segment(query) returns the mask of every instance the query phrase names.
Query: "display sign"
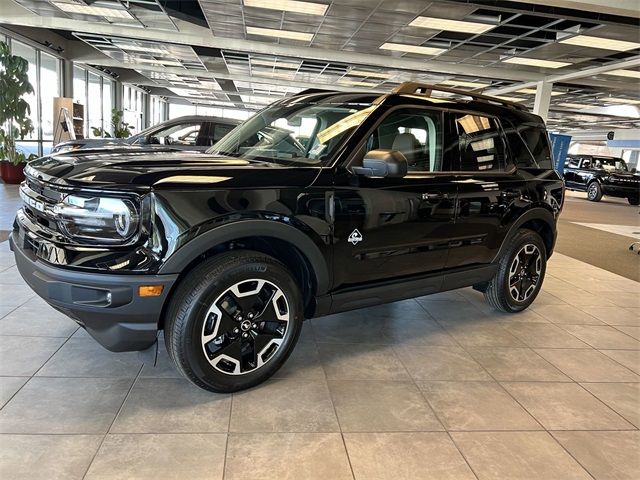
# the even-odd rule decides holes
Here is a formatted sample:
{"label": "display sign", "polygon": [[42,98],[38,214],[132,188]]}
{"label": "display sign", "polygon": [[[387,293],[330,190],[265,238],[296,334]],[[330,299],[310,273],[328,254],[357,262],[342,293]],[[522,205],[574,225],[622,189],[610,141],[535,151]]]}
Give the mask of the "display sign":
{"label": "display sign", "polygon": [[554,168],[562,177],[564,173],[564,166],[568,153],[572,137],[568,135],[557,134],[551,133],[550,135],[552,155],[553,157]]}

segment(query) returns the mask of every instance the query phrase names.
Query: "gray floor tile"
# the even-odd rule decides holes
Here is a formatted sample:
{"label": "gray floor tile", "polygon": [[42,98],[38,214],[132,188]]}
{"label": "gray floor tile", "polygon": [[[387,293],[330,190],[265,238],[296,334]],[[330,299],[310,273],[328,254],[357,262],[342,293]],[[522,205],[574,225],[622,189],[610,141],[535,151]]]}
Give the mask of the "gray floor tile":
{"label": "gray floor tile", "polygon": [[0,307],[17,307],[22,305],[31,299],[35,299],[36,295],[31,288],[25,285],[0,284]]}
{"label": "gray floor tile", "polygon": [[524,343],[513,335],[504,327],[499,323],[492,320],[490,321],[440,321],[441,324],[452,337],[461,345],[465,347],[525,347]]}
{"label": "gray floor tile", "polygon": [[348,453],[356,480],[396,480],[401,479],[424,480],[470,480],[475,478],[468,466],[447,434],[442,432],[411,432],[409,433],[345,433],[344,437]]}
{"label": "gray floor tile", "polygon": [[310,380],[319,379],[324,380],[325,374],[320,361],[317,345],[311,342],[303,343],[299,343],[295,346],[294,350],[283,366],[275,373],[273,378],[282,378],[291,379]]}
{"label": "gray floor tile", "polygon": [[592,477],[546,432],[452,432],[453,439],[480,480],[491,479],[530,480],[534,479],[545,480],[588,480]]}
{"label": "gray floor tile", "polygon": [[318,347],[323,368],[328,378],[338,380],[410,380],[409,375],[391,346],[362,344],[327,344],[319,343]]}
{"label": "gray floor tile", "polygon": [[611,479],[620,480],[636,480],[640,471],[640,431],[620,431],[618,432],[552,432],[552,434],[573,457],[597,480]]}
{"label": "gray floor tile", "polygon": [[229,434],[224,480],[270,479],[287,480],[352,480],[352,476],[342,437],[337,433],[273,433],[239,434]]}
{"label": "gray floor tile", "polygon": [[636,339],[636,340],[640,340],[640,326],[615,326],[616,329]]}
{"label": "gray floor tile", "polygon": [[568,381],[569,378],[552,365],[529,348],[469,348],[468,350],[472,357],[479,363],[498,381]]}
{"label": "gray floor tile", "polygon": [[640,376],[639,376],[603,354],[593,349],[538,349],[536,352],[563,372],[577,382],[625,382],[640,381]]}
{"label": "gray floor tile", "polygon": [[640,374],[640,350],[604,350],[600,350],[600,351],[617,362],[638,374]]}
{"label": "gray floor tile", "polygon": [[65,344],[43,367],[36,375],[40,376],[61,377],[118,377],[135,378],[143,364],[136,352],[111,352],[107,350],[92,339],[80,339],[71,338]]}
{"label": "gray floor tile", "polygon": [[31,376],[56,352],[66,340],[65,338],[43,337],[11,336],[0,336],[0,376]]}
{"label": "gray floor tile", "polygon": [[366,318],[361,310],[354,311],[316,318],[310,321],[316,342],[346,344],[355,343],[383,344],[389,342],[385,337],[383,331],[383,323],[376,317],[370,317]]}
{"label": "gray floor tile", "polygon": [[455,345],[455,340],[437,323],[433,320],[428,318],[425,313],[425,318],[401,317],[396,317],[390,318],[383,322],[383,334],[389,341],[395,345],[438,345],[442,346]]}
{"label": "gray floor tile", "polygon": [[515,383],[505,382],[504,386],[528,412],[534,416],[547,430],[612,430],[633,428],[633,426],[619,415],[577,384],[573,383]]}
{"label": "gray floor tile", "polygon": [[417,381],[440,380],[464,381],[469,380],[492,380],[488,373],[460,347],[420,346],[405,346],[396,349],[398,356],[412,377]]}
{"label": "gray floor tile", "polygon": [[587,348],[588,345],[566,331],[556,325],[550,324],[520,323],[506,326],[510,333],[517,337],[530,347],[535,348]]}
{"label": "gray floor tile", "polygon": [[132,383],[131,379],[84,378],[31,378],[0,412],[0,433],[66,433],[91,434],[106,433],[123,401]]}
{"label": "gray floor tile", "polygon": [[640,315],[633,311],[633,310],[615,306],[610,307],[602,306],[593,306],[589,307],[581,307],[585,312],[597,318],[603,322],[610,325],[623,325],[640,326]]}
{"label": "gray floor tile", "polygon": [[62,337],[66,338],[73,334],[79,327],[75,322],[68,317],[56,311],[51,307],[40,301],[33,301],[25,304],[15,309],[0,321],[0,335],[44,336],[45,337]]}
{"label": "gray floor tile", "polygon": [[587,324],[602,325],[603,322],[585,312],[570,305],[534,305],[532,309],[550,322],[556,324]]}
{"label": "gray floor tile", "polygon": [[138,378],[111,429],[111,433],[204,433],[227,432],[231,405],[231,395],[216,394],[197,387],[184,378]]}
{"label": "gray floor tile", "polygon": [[423,431],[436,431],[444,429],[419,391],[412,383],[387,381],[329,381],[329,387],[342,432]]}
{"label": "gray floor tile", "polygon": [[602,349],[640,349],[640,342],[632,337],[610,326],[578,325],[562,325],[563,328],[583,341],[595,348]]}
{"label": "gray floor tile", "polygon": [[125,479],[150,480],[162,479],[167,480],[211,480],[222,479],[226,441],[226,434],[108,434],[85,478],[89,480]]}
{"label": "gray floor tile", "polygon": [[81,480],[90,464],[102,440],[102,435],[0,435],[0,478],[7,480],[32,480],[36,479],[59,480]]}
{"label": "gray floor tile", "polygon": [[459,430],[463,431],[482,430],[542,430],[540,424],[530,415],[496,382],[423,382],[418,385],[447,430]]}
{"label": "gray floor tile", "polygon": [[184,378],[177,370],[171,359],[168,356],[163,338],[159,338],[157,356],[155,366],[152,360],[144,359],[144,365],[140,374],[140,377],[145,378]]}
{"label": "gray floor tile", "polygon": [[622,416],[637,427],[640,428],[640,383],[582,383],[581,385]]}
{"label": "gray floor tile", "polygon": [[0,408],[6,404],[10,399],[27,381],[30,377],[0,377]]}
{"label": "gray floor tile", "polygon": [[484,313],[474,305],[468,302],[452,302],[432,301],[427,297],[422,297],[419,302],[432,317],[438,321],[444,321],[448,320],[453,321],[467,322],[478,321],[487,317]]}
{"label": "gray floor tile", "polygon": [[234,394],[230,426],[230,432],[336,432],[339,428],[327,385],[323,381],[272,380],[254,388]]}

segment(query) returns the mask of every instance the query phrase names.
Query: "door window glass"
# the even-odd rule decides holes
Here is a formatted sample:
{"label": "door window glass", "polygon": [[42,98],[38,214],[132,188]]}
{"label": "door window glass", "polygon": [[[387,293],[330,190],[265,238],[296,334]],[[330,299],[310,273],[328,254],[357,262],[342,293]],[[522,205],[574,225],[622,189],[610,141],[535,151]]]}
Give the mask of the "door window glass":
{"label": "door window glass", "polygon": [[570,158],[568,165],[570,167],[574,168],[578,168],[579,164],[579,159],[577,158]]}
{"label": "door window glass", "polygon": [[195,146],[200,129],[200,123],[193,123],[191,124],[181,124],[168,127],[152,134],[149,138],[149,143],[154,144],[170,145]]}
{"label": "door window glass", "polygon": [[505,170],[505,145],[499,128],[495,119],[483,116],[463,113],[456,113],[451,124],[453,131],[450,137],[452,143],[450,150],[459,153],[461,171],[480,171]]}
{"label": "door window glass", "polygon": [[442,161],[441,134],[441,113],[419,109],[400,109],[387,116],[374,131],[367,141],[366,150],[387,149],[400,151],[406,157],[409,171],[437,171],[450,170],[450,168],[443,168]]}

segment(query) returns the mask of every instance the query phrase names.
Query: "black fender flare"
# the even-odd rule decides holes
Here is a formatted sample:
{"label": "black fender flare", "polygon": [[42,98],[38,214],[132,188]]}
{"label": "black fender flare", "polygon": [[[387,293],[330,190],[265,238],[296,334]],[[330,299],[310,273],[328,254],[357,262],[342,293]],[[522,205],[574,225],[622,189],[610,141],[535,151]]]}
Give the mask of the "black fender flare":
{"label": "black fender flare", "polygon": [[554,233],[554,244],[555,242],[555,236],[557,235],[556,224],[556,218],[549,209],[542,207],[532,207],[526,211],[515,220],[509,229],[496,256],[493,258],[492,263],[495,263],[503,254],[508,245],[510,240],[521,227],[527,222],[531,220],[543,221],[543,222],[547,223]]}
{"label": "black fender flare", "polygon": [[159,270],[159,274],[171,274],[180,273],[199,256],[216,246],[236,239],[259,236],[264,237],[271,237],[291,243],[303,254],[310,263],[317,287],[316,295],[326,293],[329,289],[330,276],[328,267],[324,256],[314,241],[306,234],[295,227],[281,222],[257,219],[247,219],[229,223],[212,228],[183,245],[173,253]]}

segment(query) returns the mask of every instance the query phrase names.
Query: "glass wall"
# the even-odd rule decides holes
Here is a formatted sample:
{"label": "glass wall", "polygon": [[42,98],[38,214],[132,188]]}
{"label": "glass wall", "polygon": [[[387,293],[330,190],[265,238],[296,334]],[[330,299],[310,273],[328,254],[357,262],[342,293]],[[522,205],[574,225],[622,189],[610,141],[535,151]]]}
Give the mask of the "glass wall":
{"label": "glass wall", "polygon": [[150,117],[149,126],[157,125],[168,118],[168,111],[167,104],[166,100],[156,96],[151,95],[150,100]]}
{"label": "glass wall", "polygon": [[61,59],[10,37],[8,40],[13,54],[21,57],[28,61],[28,78],[35,92],[24,97],[30,107],[30,117],[33,123],[34,129],[30,135],[26,136],[24,140],[17,143],[19,149],[28,155],[33,154],[40,155],[48,153],[51,147],[55,120],[53,116],[53,98],[60,95],[61,89]]}
{"label": "glass wall", "polygon": [[230,118],[242,120],[248,119],[255,112],[246,110],[238,109],[224,108],[212,106],[185,104],[169,103],[169,114],[168,118],[173,119],[181,116],[190,115],[199,115],[212,116],[224,118]]}
{"label": "glass wall", "polygon": [[140,89],[130,85],[123,85],[123,97],[122,101],[124,122],[134,127],[131,133],[136,133],[145,128],[145,115],[144,117],[145,104],[147,101],[148,94]]}
{"label": "glass wall", "polygon": [[115,82],[110,78],[74,64],[73,73],[73,95],[74,101],[84,106],[84,115],[85,137],[90,138],[96,138],[93,128],[102,128],[111,135],[113,135],[111,123],[111,113],[114,106],[114,96]]}

